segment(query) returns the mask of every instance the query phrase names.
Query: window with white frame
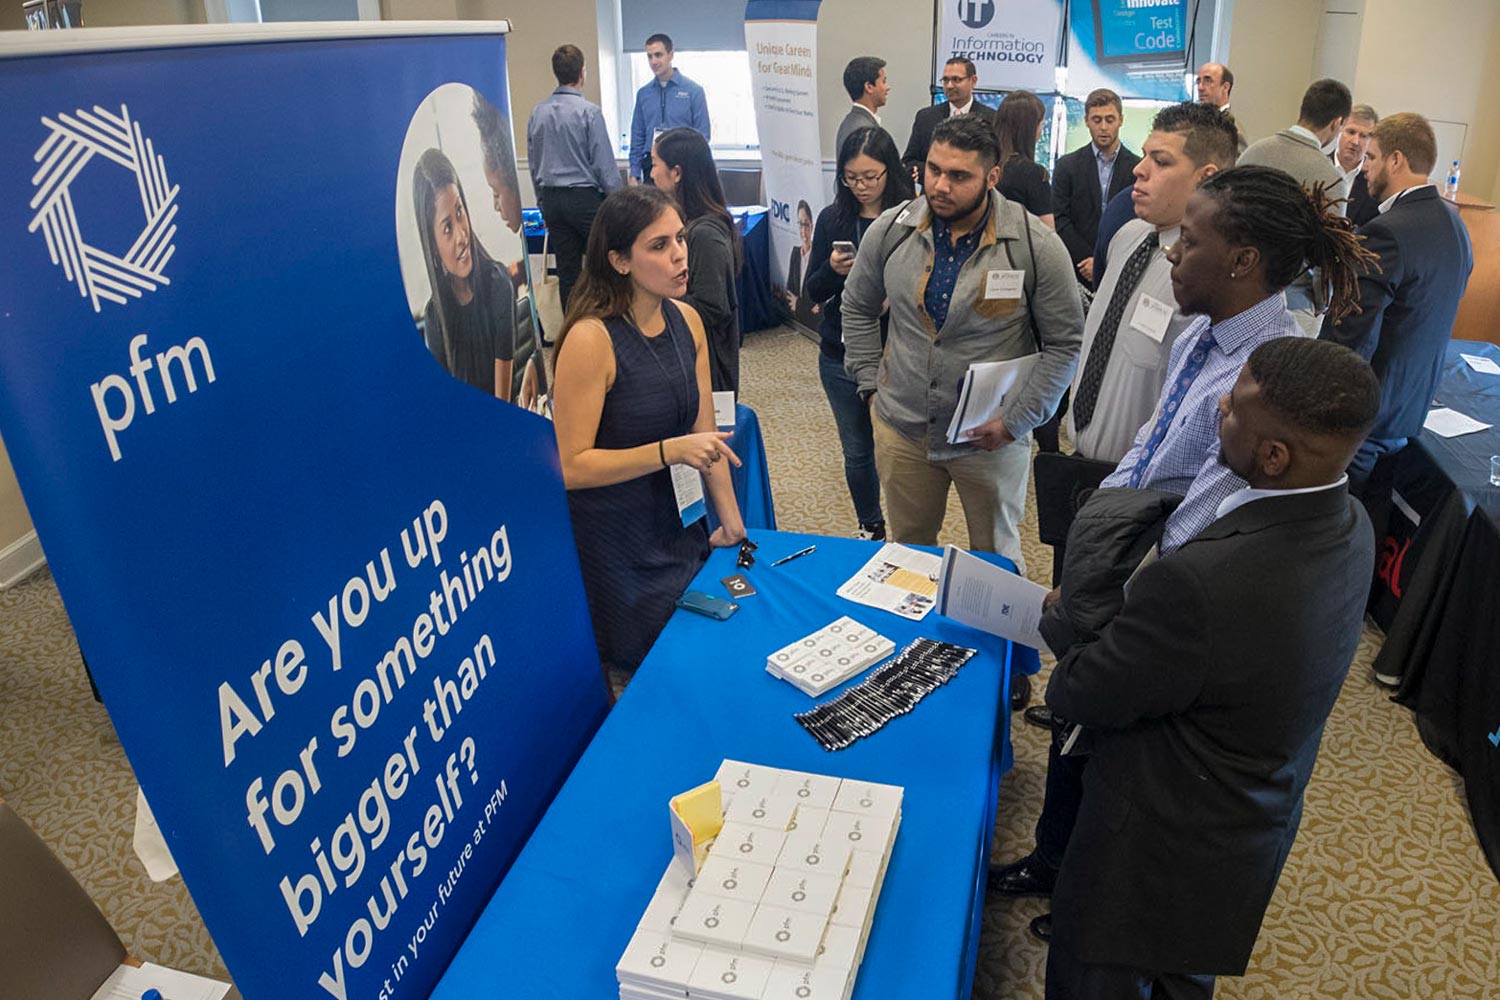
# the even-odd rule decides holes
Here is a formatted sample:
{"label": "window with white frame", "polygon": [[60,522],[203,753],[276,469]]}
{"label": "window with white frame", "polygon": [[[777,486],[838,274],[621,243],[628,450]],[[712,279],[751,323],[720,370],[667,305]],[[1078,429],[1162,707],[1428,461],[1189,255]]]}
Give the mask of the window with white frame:
{"label": "window with white frame", "polygon": [[[675,51],[673,58],[673,67],[704,88],[711,126],[711,146],[716,152],[758,151],[759,145],[754,110],[748,53],[742,49],[735,51]],[[629,52],[628,57],[631,80],[630,92],[622,97],[622,118],[625,143],[628,146],[628,128],[633,113],[636,91],[654,79],[644,52]]]}

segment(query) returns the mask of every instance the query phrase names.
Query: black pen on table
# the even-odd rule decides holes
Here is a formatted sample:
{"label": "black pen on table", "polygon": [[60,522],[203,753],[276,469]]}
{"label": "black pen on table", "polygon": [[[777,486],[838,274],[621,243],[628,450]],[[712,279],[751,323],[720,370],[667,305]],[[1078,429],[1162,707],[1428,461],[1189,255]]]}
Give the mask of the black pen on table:
{"label": "black pen on table", "polygon": [[815,551],[817,545],[809,545],[807,547],[792,553],[780,559],[774,561],[769,565],[774,567],[790,561],[797,558],[810,554]]}

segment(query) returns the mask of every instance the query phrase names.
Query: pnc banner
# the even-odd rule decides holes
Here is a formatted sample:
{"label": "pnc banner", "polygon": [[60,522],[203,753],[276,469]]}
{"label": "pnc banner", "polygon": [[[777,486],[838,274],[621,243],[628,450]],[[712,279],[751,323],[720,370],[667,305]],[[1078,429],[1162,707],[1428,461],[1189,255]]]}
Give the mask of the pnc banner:
{"label": "pnc banner", "polygon": [[15,32],[0,36],[0,246],[0,427],[62,597],[120,739],[209,930],[245,998],[425,998],[603,716],[605,701],[550,423],[541,417],[547,388],[534,338],[511,133],[504,22]]}
{"label": "pnc banner", "polygon": [[765,188],[770,207],[772,279],[796,321],[811,329],[817,329],[819,305],[803,294],[815,218],[825,203],[817,103],[817,18],[821,0],[749,0],[746,6],[745,40],[749,58]]}
{"label": "pnc banner", "polygon": [[938,87],[946,60],[965,57],[973,62],[985,89],[1011,90],[1026,89],[1043,94],[1055,89],[1055,71],[1058,64],[1062,8],[1061,0],[939,0],[934,85]]}

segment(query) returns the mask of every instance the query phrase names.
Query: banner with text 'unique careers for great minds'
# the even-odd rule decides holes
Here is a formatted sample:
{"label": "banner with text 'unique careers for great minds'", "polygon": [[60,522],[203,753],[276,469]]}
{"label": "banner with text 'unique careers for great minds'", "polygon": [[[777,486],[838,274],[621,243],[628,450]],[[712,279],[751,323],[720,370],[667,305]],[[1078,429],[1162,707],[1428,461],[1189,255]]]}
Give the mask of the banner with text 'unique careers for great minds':
{"label": "banner with text 'unique careers for great minds'", "polygon": [[939,85],[946,60],[965,57],[974,63],[983,88],[1004,90],[1026,89],[1041,93],[1055,90],[1055,73],[1059,60],[1062,0],[939,0],[934,85]]}
{"label": "banner with text 'unique careers for great minds'", "polygon": [[535,351],[509,123],[504,23],[10,33],[0,38],[0,228],[0,426],[66,607],[125,749],[210,932],[245,997],[425,998],[602,717],[606,699],[579,577],[552,427],[532,412],[547,392]]}
{"label": "banner with text 'unique careers for great minds'", "polygon": [[745,39],[750,66],[765,189],[770,208],[772,277],[797,321],[812,330],[818,326],[817,305],[802,294],[815,219],[826,202],[817,107],[816,40],[820,0],[749,0],[746,6]]}

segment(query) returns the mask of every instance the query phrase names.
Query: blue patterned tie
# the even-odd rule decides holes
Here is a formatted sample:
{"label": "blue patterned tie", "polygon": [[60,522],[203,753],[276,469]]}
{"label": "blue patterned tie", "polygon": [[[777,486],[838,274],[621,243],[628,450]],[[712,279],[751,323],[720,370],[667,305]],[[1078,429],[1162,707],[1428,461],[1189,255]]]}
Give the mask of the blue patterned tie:
{"label": "blue patterned tie", "polygon": [[1175,381],[1142,452],[1130,476],[1129,484],[1130,488],[1139,488],[1152,458],[1168,431],[1184,396],[1200,373],[1215,342],[1211,332],[1205,331],[1191,351]]}

